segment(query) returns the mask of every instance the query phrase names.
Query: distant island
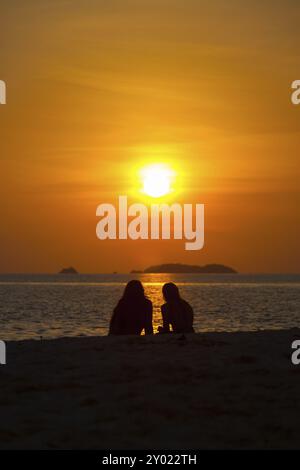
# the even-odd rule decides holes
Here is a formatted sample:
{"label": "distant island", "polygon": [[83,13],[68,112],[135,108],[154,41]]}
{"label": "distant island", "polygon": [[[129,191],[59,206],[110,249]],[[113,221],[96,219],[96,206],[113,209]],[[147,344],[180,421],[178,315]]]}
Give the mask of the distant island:
{"label": "distant island", "polygon": [[67,267],[69,268],[64,268],[58,273],[61,274],[78,274],[77,270],[76,269],[72,267]]}
{"label": "distant island", "polygon": [[178,263],[171,263],[169,264],[164,264],[151,266],[142,271],[133,270],[131,273],[210,273],[215,274],[219,273],[223,274],[235,274],[238,272],[230,267],[224,265],[218,264],[210,264],[202,266],[182,264]]}

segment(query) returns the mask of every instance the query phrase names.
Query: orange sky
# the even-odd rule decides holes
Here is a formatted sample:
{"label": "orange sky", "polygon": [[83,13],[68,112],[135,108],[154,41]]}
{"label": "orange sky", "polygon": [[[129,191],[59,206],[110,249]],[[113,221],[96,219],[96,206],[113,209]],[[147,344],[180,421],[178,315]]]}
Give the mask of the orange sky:
{"label": "orange sky", "polygon": [[[0,217],[0,272],[57,272],[62,266],[73,265],[82,272],[122,272],[162,262],[183,262],[197,264],[213,262],[228,264],[243,272],[299,272],[299,194],[300,106],[292,106],[290,98],[292,81],[300,78],[299,38],[300,6],[297,0],[260,2],[177,0],[19,1],[13,0],[1,6],[1,23],[0,78],[7,83],[7,105],[0,107]],[[95,234],[97,205],[103,202],[116,202],[118,194],[128,194],[135,184],[136,169],[151,161],[167,162],[180,170],[181,191],[173,194],[176,201],[205,203],[206,209],[205,249],[197,252],[186,252],[182,241],[98,241]]]}

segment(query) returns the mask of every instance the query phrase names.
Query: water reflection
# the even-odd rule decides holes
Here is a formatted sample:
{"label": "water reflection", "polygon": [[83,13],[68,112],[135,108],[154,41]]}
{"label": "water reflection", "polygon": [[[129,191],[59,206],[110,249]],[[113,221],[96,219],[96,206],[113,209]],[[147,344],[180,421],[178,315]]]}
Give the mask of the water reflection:
{"label": "water reflection", "polygon": [[[74,278],[48,275],[22,276],[18,275],[0,276],[0,294],[1,298],[0,313],[1,339],[18,339],[31,338],[106,334],[111,313],[122,293],[127,281],[138,275],[86,275]],[[182,275],[139,275],[144,284],[146,295],[153,301],[154,311],[154,324],[155,330],[161,323],[160,307],[163,302],[161,290],[164,283],[172,281],[178,283],[182,295],[193,307],[195,315],[195,331],[229,331],[267,329],[282,329],[299,326],[300,296],[300,276],[230,276],[224,279],[224,276]]]}

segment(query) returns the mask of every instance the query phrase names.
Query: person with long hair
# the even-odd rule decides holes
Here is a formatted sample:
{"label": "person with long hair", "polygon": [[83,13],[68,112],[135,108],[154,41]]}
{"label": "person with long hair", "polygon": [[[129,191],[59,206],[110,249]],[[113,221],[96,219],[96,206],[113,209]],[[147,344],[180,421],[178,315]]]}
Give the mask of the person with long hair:
{"label": "person with long hair", "polygon": [[145,295],[143,286],[141,282],[137,280],[132,280],[127,283],[122,297],[115,308],[110,322],[109,335],[140,335],[144,329],[145,334],[153,334],[152,315],[152,303]]}
{"label": "person with long hair", "polygon": [[172,333],[194,333],[193,324],[193,310],[189,303],[181,298],[178,287],[173,283],[165,283],[162,289],[163,295],[166,303],[161,306],[162,317],[163,321],[163,327],[158,328],[160,333],[171,333],[170,326],[172,327]]}

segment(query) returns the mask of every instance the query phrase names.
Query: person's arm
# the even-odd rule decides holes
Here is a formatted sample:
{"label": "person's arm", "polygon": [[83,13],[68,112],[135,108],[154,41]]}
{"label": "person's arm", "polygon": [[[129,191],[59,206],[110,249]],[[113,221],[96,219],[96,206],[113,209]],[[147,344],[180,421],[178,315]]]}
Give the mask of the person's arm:
{"label": "person's arm", "polygon": [[120,322],[119,305],[117,305],[113,312],[113,314],[110,323],[109,331],[109,335],[116,335],[120,334],[120,330],[121,330],[120,326]]}
{"label": "person's arm", "polygon": [[151,334],[153,334],[153,326],[152,322],[153,312],[152,302],[150,301],[148,302],[147,303],[146,315],[145,328],[145,333],[146,335]]}
{"label": "person's arm", "polygon": [[170,333],[170,327],[168,311],[167,306],[166,304],[165,304],[161,306],[161,310],[163,322],[163,332],[166,333]]}
{"label": "person's arm", "polygon": [[189,305],[191,304],[186,303],[186,316],[187,332],[192,332],[194,331],[193,326],[194,315],[193,308]]}

